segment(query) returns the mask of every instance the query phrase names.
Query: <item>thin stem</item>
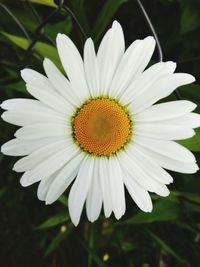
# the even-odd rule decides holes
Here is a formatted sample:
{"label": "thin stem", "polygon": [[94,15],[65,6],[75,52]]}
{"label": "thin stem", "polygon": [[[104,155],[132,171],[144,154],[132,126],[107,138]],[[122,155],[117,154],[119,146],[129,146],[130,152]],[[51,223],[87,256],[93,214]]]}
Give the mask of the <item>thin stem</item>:
{"label": "thin stem", "polygon": [[1,3],[0,4],[0,5],[10,16],[15,22],[21,30],[25,36],[28,40],[30,43],[31,41],[31,39],[28,33],[24,27],[14,14],[9,10],[11,9],[8,9],[8,7]]}
{"label": "thin stem", "polygon": [[[160,42],[158,36],[152,23],[142,3],[140,0],[136,0],[136,1],[138,4],[148,24],[152,33],[153,34],[156,41],[157,49],[158,50],[159,62],[162,62],[163,60],[163,54]],[[180,93],[178,89],[177,88],[174,92],[175,97],[179,100],[181,99],[181,97]]]}
{"label": "thin stem", "polygon": [[[26,2],[32,13],[36,19],[39,23],[42,23],[42,20],[41,20],[40,16],[34,6],[30,1],[31,0],[26,0]],[[44,27],[41,31],[41,35],[46,39],[54,46],[55,46],[55,42],[48,36],[47,37],[44,33]]]}
{"label": "thin stem", "polygon": [[136,1],[140,7],[141,10],[149,26],[152,33],[153,34],[156,41],[158,53],[160,63],[161,62],[163,61],[163,55],[162,50],[159,39],[158,38],[157,34],[153,25],[143,5],[141,1],[140,0],[136,0]]}
{"label": "thin stem", "polygon": [[77,25],[80,31],[86,40],[87,38],[87,36],[84,30],[79,22],[77,18],[70,8],[64,4],[63,7],[63,8],[66,12],[70,14],[70,15],[73,19]]}
{"label": "thin stem", "polygon": [[31,10],[36,19],[39,23],[41,23],[41,19],[38,13],[35,8],[30,1],[31,0],[26,0],[26,2],[28,6]]}
{"label": "thin stem", "polygon": [[177,100],[181,100],[182,98],[178,89],[177,88],[174,92],[174,94]]}
{"label": "thin stem", "polygon": [[89,245],[88,243],[89,247],[88,260],[88,267],[92,267],[93,253],[94,237],[94,226],[95,225],[91,224],[89,226]]}

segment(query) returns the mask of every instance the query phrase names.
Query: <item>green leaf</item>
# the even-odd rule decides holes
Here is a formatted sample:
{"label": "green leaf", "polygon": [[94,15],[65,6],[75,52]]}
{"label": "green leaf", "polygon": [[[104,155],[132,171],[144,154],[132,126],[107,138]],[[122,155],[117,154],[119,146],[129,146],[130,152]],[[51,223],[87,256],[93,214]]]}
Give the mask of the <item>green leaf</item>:
{"label": "green leaf", "polygon": [[75,0],[71,1],[71,2],[73,9],[74,12],[79,21],[79,22],[86,33],[87,34],[89,35],[90,31],[89,27],[88,18],[86,11],[87,6],[86,8],[85,0]]}
{"label": "green leaf", "polygon": [[92,31],[92,35],[94,38],[95,42],[98,41],[101,35],[104,31],[106,27],[109,23],[112,18],[122,4],[128,1],[129,0],[108,0],[104,5],[98,17]]}
{"label": "green leaf", "polygon": [[150,231],[148,230],[146,230],[149,235],[161,246],[164,251],[168,253],[177,260],[177,261],[185,266],[191,266],[185,259],[177,254],[175,250],[166,243],[156,235]]}
{"label": "green leaf", "polygon": [[87,252],[87,253],[91,253],[92,258],[94,262],[95,262],[98,267],[106,267],[106,266],[105,264],[99,256],[97,252],[96,254],[95,251],[91,251],[91,249],[87,246],[86,245],[85,241],[84,243],[80,238],[79,240],[80,242],[83,247]]}
{"label": "green leaf", "polygon": [[58,33],[64,33],[68,35],[70,34],[73,28],[73,24],[72,20],[70,16],[65,16],[67,17],[63,20],[62,21],[51,24],[50,23],[45,26],[45,35],[49,37],[54,40],[55,40]]}
{"label": "green leaf", "polygon": [[27,90],[26,89],[25,83],[24,81],[21,81],[7,85],[4,85],[4,90],[8,90],[9,92],[12,91],[16,91],[28,94]]}
{"label": "green leaf", "polygon": [[187,33],[192,31],[198,28],[199,26],[200,21],[199,18],[199,13],[198,9],[194,7],[191,5],[185,5],[184,8],[181,18],[181,32],[183,33]]}
{"label": "green leaf", "polygon": [[54,47],[48,44],[40,42],[37,42],[35,46],[35,50],[45,58],[47,57],[48,58],[52,60],[56,66],[60,68],[61,70],[61,65],[57,51],[58,50]]}
{"label": "green leaf", "polygon": [[58,202],[59,202],[65,206],[66,208],[68,203],[68,199],[65,195],[61,195],[58,200]]}
{"label": "green leaf", "polygon": [[158,201],[154,204],[153,211],[150,213],[139,212],[133,217],[127,220],[117,223],[118,224],[133,224],[148,223],[166,221],[173,221],[179,218],[181,212],[180,207],[176,198],[171,197],[169,197],[169,199],[162,199]]}
{"label": "green leaf", "polygon": [[69,217],[66,213],[62,214],[58,214],[48,219],[44,222],[35,228],[35,229],[39,230],[46,229],[56,226],[64,222],[68,221]]}
{"label": "green leaf", "polygon": [[[182,86],[179,88],[179,92],[180,92],[182,98],[185,99],[190,100],[197,104],[198,105],[200,104],[200,85],[196,84],[190,84],[188,85]],[[200,106],[199,105],[196,109],[195,112],[200,113]]]}
{"label": "green leaf", "polygon": [[59,232],[56,236],[51,242],[47,248],[47,249],[44,256],[46,257],[47,256],[52,252],[56,250],[60,245],[63,240],[69,235],[74,227],[71,223],[70,226],[69,224],[66,232]]}
{"label": "green leaf", "polygon": [[[35,44],[34,49],[38,53],[44,58],[46,57],[52,60],[56,65],[58,67],[61,69],[63,69],[62,68],[57,51],[57,49],[51,45],[39,41]],[[25,50],[27,50],[29,45],[29,43],[27,39],[14,35],[3,32],[0,32],[5,36],[12,42],[21,48]]]}
{"label": "green leaf", "polygon": [[177,142],[190,150],[194,152],[199,152],[200,150],[200,128],[199,128],[195,130],[196,134],[196,135],[191,138],[183,140],[177,141]]}
{"label": "green leaf", "polygon": [[29,44],[28,40],[22,37],[21,37],[7,33],[3,32],[0,33],[3,34],[5,36],[12,42],[21,48],[25,50],[28,48]]}
{"label": "green leaf", "polygon": [[53,0],[31,0],[32,3],[34,3],[48,6],[53,7],[57,7]]}
{"label": "green leaf", "polygon": [[200,196],[199,194],[187,192],[174,191],[170,194],[177,197],[178,196],[183,196],[184,198],[200,204]]}
{"label": "green leaf", "polygon": [[129,252],[134,250],[136,246],[135,245],[135,244],[125,241],[121,243],[121,249],[126,252]]}

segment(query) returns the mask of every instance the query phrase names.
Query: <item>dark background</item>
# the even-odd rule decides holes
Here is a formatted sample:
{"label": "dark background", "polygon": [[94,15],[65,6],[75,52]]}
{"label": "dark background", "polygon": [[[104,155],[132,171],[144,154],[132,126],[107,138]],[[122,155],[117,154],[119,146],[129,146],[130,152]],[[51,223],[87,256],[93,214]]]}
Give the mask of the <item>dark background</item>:
{"label": "dark background", "polygon": [[[200,266],[200,174],[187,175],[172,173],[175,180],[174,184],[170,186],[171,193],[169,197],[163,198],[152,195],[154,203],[154,211],[150,214],[145,214],[139,210],[127,194],[127,211],[124,217],[118,222],[112,217],[105,221],[103,214],[95,224],[88,223],[84,213],[80,225],[74,229],[69,219],[67,205],[67,192],[54,205],[46,206],[37,199],[36,193],[37,185],[26,188],[22,188],[19,183],[20,175],[12,171],[12,167],[17,158],[0,155],[1,166],[0,185],[0,267],[86,267],[116,267],[120,266],[135,267],[196,267]],[[60,67],[56,50],[53,45],[57,32],[67,33],[77,45],[81,52],[84,42],[84,37],[70,15],[63,8],[45,23],[43,30],[37,28],[57,7],[52,0],[34,0],[32,4],[27,1],[16,1],[12,0],[0,2],[0,84],[1,100],[16,97],[29,97],[25,90],[24,84],[20,78],[19,72],[25,65],[43,73],[42,62],[43,57],[49,57]],[[143,3],[153,23],[160,40],[165,60],[172,60],[178,63],[178,71],[192,73],[198,81],[193,85],[181,87],[178,92],[182,99],[188,99],[200,105],[200,0],[144,0]],[[87,36],[92,36],[97,47],[103,34],[112,22],[116,18],[123,26],[127,47],[135,38],[143,38],[151,34],[148,25],[135,0],[109,0],[105,1],[83,0],[64,1],[69,8],[73,11]],[[16,127],[1,121],[1,129],[0,136],[2,144],[12,138]],[[197,128],[197,136],[181,143],[196,153],[196,157],[199,158],[200,144],[200,132]],[[27,37],[13,19],[17,19],[27,32]],[[158,60],[157,50],[153,57],[152,63]],[[167,99],[176,99],[176,95],[172,95]]]}

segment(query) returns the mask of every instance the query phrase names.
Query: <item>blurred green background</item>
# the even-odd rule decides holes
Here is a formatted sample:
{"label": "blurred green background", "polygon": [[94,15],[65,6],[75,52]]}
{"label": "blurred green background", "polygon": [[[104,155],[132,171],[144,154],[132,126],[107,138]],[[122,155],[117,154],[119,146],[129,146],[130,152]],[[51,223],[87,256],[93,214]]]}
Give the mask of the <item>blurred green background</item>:
{"label": "blurred green background", "polygon": [[[84,213],[78,228],[73,227],[69,218],[67,206],[67,192],[54,205],[46,206],[37,199],[36,193],[37,185],[26,188],[22,188],[19,183],[20,175],[11,171],[16,158],[0,155],[0,160],[1,164],[0,191],[0,267],[7,267],[93,267],[97,266],[102,267],[196,267],[200,265],[200,174],[187,175],[172,173],[175,181],[170,187],[171,193],[169,197],[163,198],[152,195],[155,210],[150,214],[140,212],[127,193],[127,212],[121,220],[117,221],[112,217],[106,221],[103,214],[95,224],[89,224]],[[60,67],[58,56],[53,44],[58,31],[70,35],[82,53],[84,38],[76,24],[68,13],[62,9],[49,20],[42,31],[36,29],[57,7],[52,0],[43,0],[21,1],[7,0],[0,3],[0,63],[1,67],[0,80],[1,100],[16,97],[30,97],[25,90],[25,86],[20,77],[20,70],[27,66],[43,73],[42,64],[43,57],[49,57]],[[193,85],[185,86],[179,89],[179,93],[182,99],[188,99],[200,105],[200,0],[142,0],[144,5],[154,25],[162,46],[165,60],[177,61],[179,71],[192,73],[198,81]],[[127,47],[135,38],[142,38],[152,34],[135,0],[104,0],[99,1],[89,0],[66,0],[66,5],[73,11],[87,36],[92,36],[97,47],[102,35],[111,24],[112,19],[116,19],[123,25]],[[1,129],[0,136],[2,144],[12,138],[16,127],[1,121]],[[197,136],[181,143],[194,151],[198,160],[200,148],[200,130],[197,128]],[[16,18],[27,31],[27,37],[17,24]],[[158,60],[157,52],[155,52],[152,63]],[[166,100],[177,98],[174,94]],[[31,49],[30,45],[33,40],[35,45]]]}

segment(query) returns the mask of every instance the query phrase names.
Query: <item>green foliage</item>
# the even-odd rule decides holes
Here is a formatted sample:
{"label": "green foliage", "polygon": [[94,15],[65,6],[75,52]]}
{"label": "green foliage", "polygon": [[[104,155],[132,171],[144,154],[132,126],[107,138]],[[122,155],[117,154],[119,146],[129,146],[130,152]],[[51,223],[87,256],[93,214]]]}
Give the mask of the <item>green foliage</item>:
{"label": "green foliage", "polygon": [[[105,219],[103,213],[97,222],[93,224],[88,222],[84,212],[79,226],[75,228],[70,222],[67,204],[67,193],[61,196],[55,204],[46,206],[36,198],[36,186],[22,188],[19,184],[19,174],[12,171],[14,161],[13,157],[6,157],[1,154],[0,204],[1,212],[0,232],[1,232],[0,266],[16,267],[45,267],[49,266],[58,267],[116,267],[120,266],[131,267],[198,267],[200,260],[200,199],[199,192],[200,184],[199,173],[192,175],[172,173],[175,183],[169,186],[171,193],[169,197],[162,198],[152,194],[154,206],[152,213],[144,213],[139,210],[127,194],[127,211],[123,218],[118,221],[113,217]],[[5,10],[1,9],[0,34],[0,42],[1,46],[0,57],[1,70],[0,75],[1,95],[2,101],[8,98],[27,97],[25,85],[20,76],[20,69],[27,67],[43,72],[42,63],[44,56],[49,58],[62,70],[58,55],[53,43],[58,32],[69,34],[82,53],[84,39],[73,19],[63,9],[59,12],[48,22],[40,35],[36,30],[40,23],[25,1],[4,0],[3,2],[17,18],[30,36],[31,40],[37,40],[29,54],[28,50],[30,43],[11,17]],[[194,75],[197,80],[195,84],[184,86],[179,89],[180,97],[192,101],[199,105],[195,112],[200,113],[200,6],[199,0],[170,0],[157,0],[151,1],[142,1],[148,12],[159,36],[164,53],[164,59],[177,61],[177,72],[188,72]],[[95,45],[99,43],[102,36],[114,19],[119,20],[123,26],[126,39],[126,47],[137,38],[143,38],[151,33],[135,1],[117,0],[94,1],[90,0],[72,0],[64,2],[70,6],[87,35],[94,37]],[[39,20],[44,20],[57,6],[53,0],[31,0],[34,10],[39,14]],[[192,138],[178,142],[194,152],[199,163],[200,139],[200,129],[196,129],[196,135]],[[0,135],[2,143],[12,138],[16,128],[1,121],[1,130]],[[176,100],[175,95],[171,95],[167,100]],[[155,53],[152,60],[157,61],[157,53]]]}
{"label": "green foliage", "polygon": [[92,36],[93,36],[95,41],[98,41],[99,38],[102,34],[108,24],[109,23],[116,12],[123,3],[127,2],[127,0],[110,0],[106,1],[99,14],[93,28]]}
{"label": "green foliage", "polygon": [[[181,210],[180,210],[178,201],[175,199],[174,199],[171,197],[170,199],[158,200],[154,205],[152,213],[147,213],[139,212],[134,216],[131,218],[120,223],[118,224],[136,224],[157,222],[168,221],[173,221],[178,219],[179,217],[180,219],[180,214]],[[163,211],[164,209],[164,213]]]}
{"label": "green foliage", "polygon": [[200,12],[198,6],[196,6],[192,1],[185,4],[183,5],[183,9],[181,17],[181,33],[185,34],[186,33],[196,30],[199,26],[199,18]]}
{"label": "green foliage", "polygon": [[32,4],[33,3],[49,6],[52,7],[56,7],[56,5],[53,0],[31,0]]}
{"label": "green foliage", "polygon": [[[48,58],[52,60],[59,68],[62,68],[61,65],[56,48],[51,45],[41,42],[37,42],[34,47],[34,50],[38,53],[44,58]],[[2,34],[8,38],[8,39],[21,48],[27,51],[29,44],[28,40],[22,37],[17,36],[2,32]]]}
{"label": "green foliage", "polygon": [[45,229],[53,227],[58,225],[69,220],[69,215],[68,217],[67,213],[63,213],[56,215],[49,218],[44,222],[35,228],[38,229]]}
{"label": "green foliage", "polygon": [[165,252],[167,252],[178,261],[181,265],[189,267],[190,266],[191,266],[185,259],[178,255],[175,251],[175,249],[174,249],[167,244],[161,239],[156,235],[149,231],[146,232],[155,240],[157,244],[161,246]]}
{"label": "green foliage", "polygon": [[200,150],[200,129],[198,129],[200,128],[196,129],[196,135],[194,137],[184,140],[179,141],[178,143],[184,146],[192,151],[197,152],[199,152]]}

